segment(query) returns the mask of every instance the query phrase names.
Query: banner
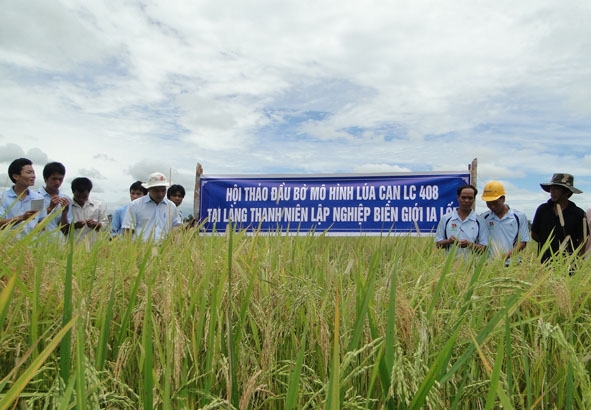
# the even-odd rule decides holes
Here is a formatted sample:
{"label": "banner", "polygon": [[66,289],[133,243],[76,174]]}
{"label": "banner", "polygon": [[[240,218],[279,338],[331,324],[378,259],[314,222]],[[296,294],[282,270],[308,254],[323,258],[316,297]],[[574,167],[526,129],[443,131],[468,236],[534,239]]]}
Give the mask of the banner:
{"label": "banner", "polygon": [[236,230],[246,230],[250,233],[317,234],[324,233],[330,235],[431,234],[435,232],[439,219],[457,205],[457,188],[470,182],[470,173],[441,173],[357,174],[303,176],[299,175],[215,176],[201,176],[199,215],[205,233],[225,232],[229,225]]}

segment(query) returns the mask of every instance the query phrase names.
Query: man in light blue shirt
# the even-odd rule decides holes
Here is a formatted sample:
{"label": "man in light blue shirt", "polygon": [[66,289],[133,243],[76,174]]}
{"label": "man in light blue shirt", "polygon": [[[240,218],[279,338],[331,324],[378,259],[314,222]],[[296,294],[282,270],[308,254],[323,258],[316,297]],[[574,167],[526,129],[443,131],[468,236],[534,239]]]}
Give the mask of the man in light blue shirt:
{"label": "man in light blue shirt", "polygon": [[[114,238],[122,233],[122,225],[124,217],[127,212],[129,208],[129,203],[120,207],[115,210],[112,216],[111,227],[111,233]],[[137,180],[129,187],[130,196],[130,200],[133,201],[138,198],[145,196],[148,192],[146,188],[143,185],[142,181]]]}
{"label": "man in light blue shirt", "polygon": [[456,256],[468,256],[472,251],[479,252],[483,252],[488,244],[489,234],[488,229],[482,217],[476,214],[473,208],[474,201],[478,190],[473,185],[462,185],[457,190],[457,197],[459,206],[451,213],[445,215],[439,222],[435,236],[435,242],[437,247],[450,250],[452,246],[457,246]]}
{"label": "man in light blue shirt", "polygon": [[32,165],[32,161],[26,158],[20,158],[13,161],[8,168],[8,174],[14,185],[2,195],[2,200],[0,204],[0,229],[8,228],[15,229],[19,229],[17,237],[22,238],[33,230],[47,215],[43,197],[29,188],[34,186],[36,177],[35,172]]}
{"label": "man in light blue shirt", "polygon": [[482,198],[486,203],[489,210],[480,215],[485,219],[490,232],[489,249],[489,254],[491,258],[503,258],[507,266],[510,264],[511,258],[526,247],[527,243],[530,239],[530,233],[527,218],[524,213],[509,207],[505,202],[505,190],[503,185],[497,181],[491,181],[485,185]]}
{"label": "man in light blue shirt", "polygon": [[166,198],[166,190],[170,185],[164,174],[157,172],[151,174],[143,185],[148,191],[148,195],[134,200],[129,206],[129,210],[125,215],[123,219],[122,228],[124,232],[133,232],[134,238],[140,238],[145,241],[151,241],[160,242],[175,228],[181,225],[182,223],[177,207],[173,202]]}

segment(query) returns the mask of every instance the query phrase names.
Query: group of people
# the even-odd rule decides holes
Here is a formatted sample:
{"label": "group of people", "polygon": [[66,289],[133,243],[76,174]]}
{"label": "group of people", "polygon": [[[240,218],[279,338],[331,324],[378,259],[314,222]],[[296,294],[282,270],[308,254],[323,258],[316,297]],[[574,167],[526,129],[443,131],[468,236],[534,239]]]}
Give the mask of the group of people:
{"label": "group of people", "polygon": [[43,170],[44,186],[37,190],[31,189],[35,184],[36,177],[32,161],[26,158],[20,158],[13,161],[8,167],[8,176],[14,185],[3,194],[0,206],[0,229],[18,227],[18,236],[23,237],[35,229],[44,219],[49,218],[44,229],[55,235],[64,237],[71,234],[75,235],[77,241],[84,240],[93,243],[98,232],[110,229],[112,237],[125,234],[145,240],[161,241],[173,229],[182,225],[182,216],[179,208],[185,196],[185,189],[180,184],[171,185],[164,174],[157,172],[150,174],[146,182],[136,181],[130,187],[130,203],[115,210],[110,222],[104,205],[90,196],[93,186],[92,181],[85,177],[77,177],[71,181],[72,199],[60,189],[66,174],[65,166],[58,162],[51,162],[45,165]]}
{"label": "group of people", "polygon": [[[512,258],[520,260],[518,255],[526,246],[530,239],[530,226],[524,213],[510,207],[506,202],[506,194],[503,186],[498,180],[486,183],[481,199],[486,202],[488,210],[478,215],[474,210],[474,203],[478,191],[473,185],[460,186],[457,191],[458,207],[452,212],[444,216],[439,222],[435,236],[436,247],[450,250],[455,246],[457,255],[465,255],[471,252],[488,252],[489,258],[503,258],[506,265],[510,265]],[[549,261],[556,255],[576,253],[582,257],[589,246],[588,218],[591,213],[591,208],[586,212],[570,200],[571,195],[583,192],[574,186],[574,176],[564,173],[555,173],[550,182],[540,184],[541,188],[550,194],[550,198],[537,208],[531,226],[531,236],[538,244],[538,254],[542,263]]]}
{"label": "group of people", "polygon": [[[129,187],[130,203],[114,210],[111,222],[102,203],[90,197],[93,186],[91,180],[85,177],[77,177],[71,181],[72,199],[60,189],[66,174],[65,166],[58,162],[49,162],[43,169],[44,186],[33,191],[36,177],[32,161],[25,158],[13,160],[8,169],[8,175],[14,185],[2,195],[0,206],[0,229],[20,226],[18,235],[23,236],[32,231],[44,218],[49,218],[45,229],[58,236],[75,235],[77,240],[85,239],[92,242],[99,231],[110,229],[113,238],[125,234],[144,240],[162,241],[174,228],[182,225],[182,216],[179,208],[185,195],[185,189],[180,185],[171,185],[164,174],[156,172],[149,175],[146,182],[136,181]],[[435,246],[449,250],[455,247],[457,255],[465,255],[471,252],[487,252],[491,258],[503,258],[508,266],[513,258],[519,260],[519,254],[530,240],[530,229],[526,214],[507,205],[505,189],[499,181],[491,181],[485,185],[482,200],[486,202],[488,210],[478,215],[474,210],[474,202],[478,193],[477,188],[469,184],[457,188],[458,207],[440,219],[435,235]],[[537,242],[540,259],[544,263],[559,254],[585,253],[585,244],[589,248],[587,214],[569,199],[573,194],[582,192],[574,186],[574,178],[571,174],[559,173],[553,175],[551,182],[539,184],[550,196],[549,200],[537,208],[531,227],[531,238]]]}

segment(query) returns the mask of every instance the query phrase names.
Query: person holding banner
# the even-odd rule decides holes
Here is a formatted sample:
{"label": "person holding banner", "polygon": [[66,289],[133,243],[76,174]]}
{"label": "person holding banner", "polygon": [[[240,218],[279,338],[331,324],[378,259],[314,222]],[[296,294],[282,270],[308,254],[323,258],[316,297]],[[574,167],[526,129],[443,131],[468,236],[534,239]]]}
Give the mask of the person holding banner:
{"label": "person holding banner", "polygon": [[[588,238],[585,212],[569,199],[574,193],[578,194],[583,192],[575,187],[573,175],[564,173],[555,173],[550,182],[540,184],[543,190],[550,193],[550,198],[547,202],[540,205],[536,210],[532,224],[532,237],[538,244],[538,252],[541,262],[545,263],[555,255],[561,253],[572,254],[576,251],[581,257],[585,250],[585,242]],[[549,247],[544,249],[544,245],[549,241]]]}
{"label": "person holding banner", "polygon": [[[523,213],[510,207],[505,203],[505,190],[503,185],[497,181],[491,181],[485,185],[482,197],[489,209],[481,214],[486,221],[490,233],[489,244],[489,257],[496,258],[502,257],[505,261],[506,266],[510,265],[511,257],[525,248],[530,238],[527,216]],[[520,262],[519,256],[517,259]]]}
{"label": "person holding banner", "polygon": [[181,225],[182,223],[177,207],[173,202],[166,198],[166,191],[170,184],[163,173],[156,172],[149,175],[147,182],[142,185],[148,190],[148,194],[133,201],[129,206],[129,210],[125,215],[123,220],[122,227],[124,233],[133,233],[134,238],[140,238],[145,241],[153,240],[156,242],[160,242],[175,228]]}
{"label": "person holding banner", "polygon": [[459,206],[451,212],[442,217],[438,225],[435,236],[435,242],[437,247],[444,248],[448,251],[455,245],[458,249],[456,251],[456,256],[468,256],[472,251],[477,252],[484,252],[488,244],[489,236],[488,228],[484,219],[473,210],[473,205],[478,191],[473,185],[462,185],[457,190],[457,198]]}

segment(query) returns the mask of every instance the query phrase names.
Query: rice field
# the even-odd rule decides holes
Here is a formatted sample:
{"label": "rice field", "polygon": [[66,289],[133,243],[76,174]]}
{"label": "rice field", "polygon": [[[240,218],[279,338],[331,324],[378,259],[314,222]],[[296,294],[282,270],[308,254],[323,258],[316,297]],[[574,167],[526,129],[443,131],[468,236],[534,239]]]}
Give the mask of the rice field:
{"label": "rice field", "polygon": [[435,248],[431,237],[350,237],[255,235],[233,232],[218,236],[199,236],[196,230],[179,231],[158,246],[128,240],[101,238],[91,247],[57,241],[43,232],[17,242],[14,231],[1,230],[0,239],[0,409],[534,409],[591,409],[590,357],[591,334],[589,261],[579,261],[574,276],[568,276],[576,261],[562,258],[549,267],[537,263],[534,242],[524,251],[522,264],[504,267],[502,261],[489,261],[481,257],[459,259]]}

